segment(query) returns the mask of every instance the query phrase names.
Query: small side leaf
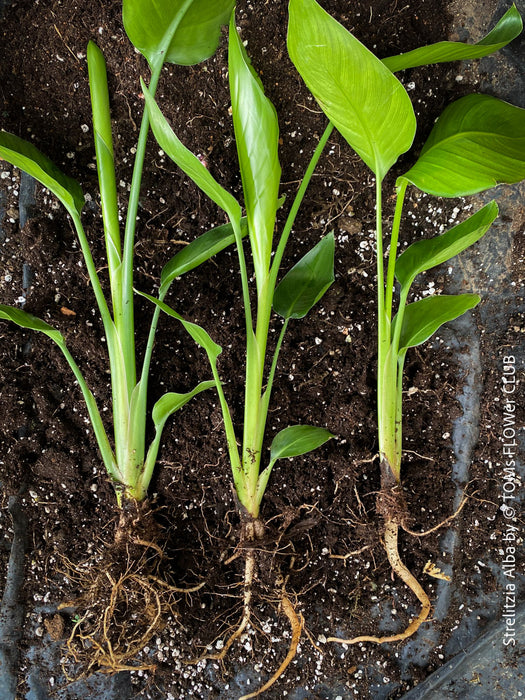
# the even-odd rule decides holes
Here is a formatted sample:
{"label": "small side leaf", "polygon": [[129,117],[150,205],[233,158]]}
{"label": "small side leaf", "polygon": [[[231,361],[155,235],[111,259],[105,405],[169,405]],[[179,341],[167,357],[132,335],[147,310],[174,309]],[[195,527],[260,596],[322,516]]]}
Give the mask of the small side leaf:
{"label": "small side leaf", "polygon": [[481,40],[474,44],[446,41],[440,42],[413,50],[403,54],[383,59],[383,63],[393,72],[429,64],[453,61],[478,59],[495,52],[507,45],[521,33],[523,26],[522,19],[514,4],[503,16],[494,28]]}
{"label": "small side leaf", "polygon": [[[161,274],[161,281],[160,296],[163,297],[173,280],[200,265],[236,241],[232,225],[228,223],[214,228],[201,235],[178,252],[164,267]],[[246,219],[244,216],[241,220],[241,236],[246,236],[248,231]]]}
{"label": "small side leaf", "polygon": [[160,0],[123,0],[123,21],[126,32],[131,42],[146,58],[150,65],[160,60],[181,65],[193,65],[210,57],[215,51],[219,42],[221,25],[227,25],[235,0]]}
{"label": "small side leaf", "polygon": [[330,233],[326,236],[299,261],[285,276],[274,291],[273,309],[285,319],[304,317],[323,295],[334,281],[334,259],[335,245],[334,234]]}
{"label": "small side leaf", "polygon": [[191,392],[183,394],[171,392],[166,394],[159,399],[155,404],[152,411],[152,417],[156,431],[161,430],[169,416],[186,404],[196,395],[208,389],[215,387],[215,382],[212,380],[199,383]]}
{"label": "small side leaf", "polygon": [[72,216],[80,216],[84,203],[84,196],[78,182],[62,173],[54,164],[31,143],[3,130],[0,134],[0,160],[4,160],[35,178],[58,198]]}
{"label": "small side leaf", "polygon": [[196,343],[205,350],[213,365],[223,349],[213,341],[209,335],[203,328],[196,324],[186,320],[166,304],[158,299],[143,292],[137,291],[138,294],[152,302],[168,315],[180,321],[185,329]]}
{"label": "small side leaf", "polygon": [[62,334],[44,321],[18,308],[4,305],[0,305],[0,318],[11,321],[23,328],[41,332],[49,337],[60,346],[65,346],[65,340]]}
{"label": "small side leaf", "polygon": [[297,425],[295,426],[290,426],[280,431],[273,439],[270,450],[270,463],[274,462],[278,459],[290,458],[307,453],[316,449],[335,436],[326,429],[307,425]]}
{"label": "small side leaf", "polygon": [[415,164],[403,177],[421,190],[433,195],[447,197],[458,197],[477,193],[502,183],[513,184],[525,178],[525,110],[487,95],[469,95],[455,102],[446,108],[436,123]]}
{"label": "small side leaf", "polygon": [[410,148],[415,134],[416,121],[410,98],[402,85],[387,67],[336,20],[323,10],[315,0],[290,0],[289,10],[288,49],[290,57],[301,76],[326,115],[352,147],[381,181],[400,155]]}
{"label": "small side leaf", "polygon": [[183,145],[171,128],[142,79],[141,84],[149,114],[151,128],[159,145],[165,152],[201,190],[221,208],[225,211],[232,220],[241,221],[241,208],[236,199],[218,183],[207,169],[193,153]]}
{"label": "small side leaf", "polygon": [[475,294],[463,294],[461,295],[439,295],[426,298],[408,305],[405,308],[399,346],[399,354],[403,355],[408,348],[422,344],[427,340],[444,324],[455,319],[476,306],[481,298]]}
{"label": "small side leaf", "polygon": [[427,240],[421,240],[409,246],[397,259],[395,269],[395,274],[402,287],[409,288],[416,276],[422,272],[443,263],[457,255],[479,240],[488,230],[498,214],[498,207],[495,202],[491,202],[463,222],[455,226],[445,233]]}

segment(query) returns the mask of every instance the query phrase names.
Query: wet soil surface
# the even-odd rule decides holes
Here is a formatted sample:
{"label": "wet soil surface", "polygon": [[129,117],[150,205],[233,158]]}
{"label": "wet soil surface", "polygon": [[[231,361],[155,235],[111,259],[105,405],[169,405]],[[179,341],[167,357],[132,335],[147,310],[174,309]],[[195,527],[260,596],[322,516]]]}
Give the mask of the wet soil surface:
{"label": "wet soil surface", "polygon": [[[285,270],[331,229],[336,235],[336,282],[307,319],[292,323],[281,353],[266,437],[289,424],[306,423],[327,427],[337,437],[311,455],[277,463],[261,510],[267,533],[260,547],[251,627],[223,661],[184,665],[208,649],[218,651],[240,615],[243,557],[233,558],[241,531],[218,404],[211,392],[195,398],[169,422],[150,492],[160,525],[165,528],[165,556],[172,584],[184,589],[205,582],[198,591],[182,595],[135,663],[156,668],[131,674],[135,698],[233,698],[258,687],[286,656],[290,640],[289,623],[277,606],[282,585],[304,619],[306,631],[293,664],[265,698],[398,697],[445,662],[447,641],[465,616],[461,595],[453,598],[445,619],[428,621],[419,636],[432,632],[435,641],[424,667],[399,663],[404,645],[343,647],[326,643],[326,637],[402,630],[417,608],[417,601],[391,573],[381,542],[375,499],[379,485],[375,409],[376,349],[373,179],[342,138],[334,134],[315,174],[293,231],[283,265]],[[67,638],[74,624],[74,614],[55,613],[52,607],[80,596],[63,558],[77,564],[95,557],[113,537],[118,519],[114,492],[106,477],[80,393],[60,352],[51,342],[2,322],[0,329],[0,418],[2,506],[18,492],[28,521],[28,553],[22,598],[27,614],[21,645],[20,698],[27,692],[28,648]],[[119,191],[124,212],[143,102],[137,79],[148,74],[146,62],[133,50],[122,27],[120,2],[19,1],[6,8],[1,26],[0,99],[1,127],[31,140],[82,185],[88,201],[83,219],[104,284],[103,238],[97,190],[85,54],[88,40],[96,40],[108,62]],[[517,346],[521,323],[511,301],[506,329],[481,334],[481,381],[480,430],[467,485],[454,479],[453,427],[464,410],[458,399],[469,380],[453,330],[445,330],[431,343],[411,352],[406,363],[403,482],[413,530],[427,530],[452,514],[458,485],[473,495],[451,526],[459,532],[463,547],[451,573],[455,590],[480,587],[488,593],[498,590],[498,577],[482,563],[505,527],[500,507],[501,430],[493,396],[500,396],[502,358]],[[111,398],[103,331],[72,226],[52,197],[1,163],[0,302],[23,307],[60,329],[106,416]],[[237,21],[255,66],[278,113],[281,133],[282,193],[288,195],[279,220],[281,225],[326,122],[286,56],[286,2],[271,0],[265,3],[239,3]],[[238,196],[241,192],[228,97],[225,35],[216,56],[198,67],[165,67],[157,95],[162,109],[183,142],[206,160],[211,173]],[[176,169],[150,138],[139,214],[135,287],[154,294],[162,266],[181,246],[223,220],[221,213]],[[237,427],[242,419],[244,328],[236,253],[230,249],[174,284],[169,304],[206,328],[223,349],[219,367]],[[346,2],[330,0],[323,6],[382,58],[463,32],[443,0]],[[152,369],[151,404],[165,391],[188,391],[210,374],[205,357],[171,320],[161,320]],[[475,88],[467,79],[459,81],[457,64],[409,70],[402,77],[419,115],[416,154],[444,105]],[[413,195],[402,232],[402,245],[444,229],[461,216],[463,204]],[[438,531],[424,538],[401,536],[401,555],[433,599],[439,582],[421,572],[428,561],[448,567]],[[445,266],[423,277],[418,294],[450,290],[451,268]],[[136,300],[138,356],[144,348],[152,308]],[[55,667],[43,680],[52,696],[77,698]],[[12,531],[7,506],[2,512],[1,574],[5,576]],[[411,160],[405,155],[385,184],[386,220],[391,221],[394,178]],[[510,273],[519,287],[523,258],[518,242],[509,252]],[[474,333],[481,319],[479,309],[471,314]],[[481,262],[471,278],[485,275]],[[480,31],[493,25],[490,13]],[[275,321],[270,342],[281,326]]]}

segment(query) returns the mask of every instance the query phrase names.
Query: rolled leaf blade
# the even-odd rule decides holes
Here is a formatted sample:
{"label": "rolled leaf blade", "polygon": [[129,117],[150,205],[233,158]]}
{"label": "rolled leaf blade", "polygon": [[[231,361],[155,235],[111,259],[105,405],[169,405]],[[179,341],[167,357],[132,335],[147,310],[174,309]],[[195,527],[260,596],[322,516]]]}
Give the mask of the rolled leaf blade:
{"label": "rolled leaf blade", "polygon": [[330,233],[311,249],[285,276],[274,291],[273,309],[285,319],[294,318],[303,318],[324,294],[334,281],[334,264],[335,242],[333,233]]}
{"label": "rolled leaf blade", "polygon": [[277,116],[274,106],[265,95],[262,84],[253,67],[238,34],[235,24],[235,17],[233,14],[230,23],[228,63],[233,122],[244,195],[250,242],[254,261],[256,279],[258,284],[264,280],[270,267],[275,216],[279,205],[279,190],[281,170],[278,157],[279,130]]}
{"label": "rolled leaf blade", "polygon": [[58,167],[53,164],[51,160],[37,149],[33,144],[5,131],[0,131],[0,160],[4,160],[35,178],[58,198],[72,216],[80,216],[84,203],[84,195],[78,182],[62,173]]}
{"label": "rolled leaf blade", "polygon": [[404,310],[403,323],[400,336],[399,347],[399,354],[403,355],[408,348],[422,344],[427,340],[444,324],[457,318],[476,306],[481,298],[476,294],[463,294],[461,295],[438,295],[426,298],[407,305]]}
{"label": "rolled leaf blade", "polygon": [[211,380],[200,382],[192,391],[183,394],[173,392],[167,393],[160,398],[155,404],[152,411],[152,417],[156,430],[162,429],[167,419],[176,411],[182,407],[198,394],[204,391],[215,387],[215,382]]}
{"label": "rolled leaf blade", "polygon": [[313,0],[291,0],[288,34],[288,49],[290,57],[308,87],[327,116],[348,142],[380,180],[397,160],[412,144],[416,128],[416,120],[409,96],[399,81],[382,62]]}
{"label": "rolled leaf blade", "polygon": [[[235,243],[235,236],[232,225],[228,223],[214,228],[203,234],[185,246],[168,261],[161,272],[161,285],[160,294],[162,297],[174,279],[194,269],[227,247]],[[247,223],[244,216],[241,220],[241,236],[247,235]]]}
{"label": "rolled leaf blade", "polygon": [[421,190],[435,196],[456,197],[478,193],[502,183],[513,184],[525,178],[525,110],[490,96],[477,94],[463,97],[447,107],[437,121],[416,163],[403,177]]}
{"label": "rolled leaf blade", "polygon": [[148,109],[151,128],[159,145],[173,162],[211,199],[233,219],[237,221],[241,220],[241,208],[236,199],[218,183],[208,170],[200,161],[178,138],[171,128],[145,84],[141,79],[142,88]]}
{"label": "rolled leaf blade", "polygon": [[219,43],[221,26],[227,24],[234,5],[234,0],[151,0],[123,0],[123,21],[126,32],[131,42],[146,58],[150,65],[160,60],[181,65],[191,65],[199,63],[213,55]]}
{"label": "rolled leaf blade", "polygon": [[270,462],[272,463],[279,459],[291,458],[305,454],[316,449],[335,436],[327,430],[323,428],[306,425],[290,426],[280,431],[273,439],[270,450]]}
{"label": "rolled leaf blade", "polygon": [[399,55],[386,58],[382,62],[393,72],[415,67],[437,63],[453,61],[478,59],[498,51],[512,41],[521,33],[523,26],[522,19],[514,4],[503,16],[494,28],[482,39],[474,44],[469,44],[460,42],[444,41],[410,51]]}
{"label": "rolled leaf blade", "polygon": [[60,332],[44,321],[37,317],[29,313],[17,308],[4,305],[0,305],[0,318],[11,321],[23,328],[44,333],[60,346],[65,345],[65,340],[63,336]]}
{"label": "rolled leaf blade", "polygon": [[418,241],[409,246],[397,259],[395,269],[395,275],[403,288],[409,288],[416,276],[422,272],[445,262],[454,257],[479,240],[489,229],[498,214],[498,205],[494,202],[490,202],[470,217],[443,234],[429,239]]}

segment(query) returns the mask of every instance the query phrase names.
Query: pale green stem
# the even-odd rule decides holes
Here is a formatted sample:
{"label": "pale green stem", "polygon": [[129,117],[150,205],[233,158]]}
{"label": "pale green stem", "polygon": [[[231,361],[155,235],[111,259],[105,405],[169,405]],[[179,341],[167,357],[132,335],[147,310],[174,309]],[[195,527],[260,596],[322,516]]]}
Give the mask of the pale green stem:
{"label": "pale green stem", "polygon": [[296,217],[315,169],[334,127],[333,123],[329,122],[316,147],[299,188],[297,192],[283,229],[270,271],[270,285],[274,290],[282,259],[287,242]]}
{"label": "pale green stem", "polygon": [[[149,113],[145,106],[140,129],[134,165],[125,227],[123,252],[122,297],[123,331],[122,344],[125,358],[128,392],[130,396],[136,382],[135,346],[133,293],[133,265],[136,223],[138,209],[143,168],[149,128]],[[162,57],[157,64],[151,67],[152,73],[149,88],[150,92],[154,97],[163,64]]]}
{"label": "pale green stem", "polygon": [[73,372],[81,390],[87,407],[90,419],[101,455],[105,466],[108,473],[113,480],[122,484],[123,477],[116,462],[97,406],[94,398],[78,366],[65,344],[58,344]]}
{"label": "pale green stem", "polygon": [[110,333],[109,329],[113,327],[113,320],[103,293],[87,239],[81,221],[80,216],[70,212],[81,248],[89,278],[94,292],[97,305],[99,309],[106,334],[107,337]]}
{"label": "pale green stem", "polygon": [[401,184],[397,190],[397,197],[390,244],[387,274],[386,288],[385,311],[389,320],[392,318],[392,308],[396,258],[397,258],[397,250],[399,234],[402,212],[408,181],[403,179]]}

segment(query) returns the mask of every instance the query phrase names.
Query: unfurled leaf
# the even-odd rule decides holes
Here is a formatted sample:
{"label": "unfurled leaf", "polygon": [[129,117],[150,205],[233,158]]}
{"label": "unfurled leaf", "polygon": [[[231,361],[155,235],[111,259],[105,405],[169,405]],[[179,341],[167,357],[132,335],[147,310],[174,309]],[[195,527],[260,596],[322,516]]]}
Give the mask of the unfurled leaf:
{"label": "unfurled leaf", "polygon": [[241,217],[241,210],[240,206],[233,196],[220,185],[201,162],[189,149],[185,147],[173,131],[142,80],[141,83],[149,113],[150,124],[158,144],[180,169],[192,179],[195,184],[222,209],[226,212],[231,220],[240,221]]}
{"label": "unfurled leaf", "polygon": [[23,328],[44,333],[60,346],[66,345],[63,335],[57,330],[42,320],[18,308],[4,305],[0,305],[0,318],[11,321]]}
{"label": "unfurled leaf", "polygon": [[123,23],[128,36],[133,45],[143,54],[151,65],[160,60],[181,65],[193,65],[210,57],[215,51],[219,42],[221,25],[227,24],[234,5],[234,0],[123,0]]}
{"label": "unfurled leaf", "polygon": [[455,226],[445,233],[427,240],[421,240],[409,246],[400,256],[396,262],[395,271],[396,278],[405,289],[409,288],[416,276],[422,272],[443,263],[457,255],[480,239],[488,230],[498,214],[498,207],[495,202],[491,202],[463,222]]}
{"label": "unfurled leaf", "polygon": [[460,316],[470,309],[474,308],[480,302],[480,297],[475,294],[464,294],[460,295],[438,295],[426,298],[408,305],[405,308],[399,346],[399,354],[403,355],[409,347],[420,345],[430,338],[442,325]]}
{"label": "unfurled leaf", "polygon": [[418,48],[403,54],[383,59],[383,63],[393,72],[395,72],[409,68],[436,63],[453,61],[478,59],[495,52],[504,47],[521,33],[523,25],[521,17],[514,4],[499,21],[492,31],[487,34],[483,39],[474,44],[446,41]]}
{"label": "unfurled leaf", "polygon": [[274,292],[273,305],[274,310],[285,319],[294,318],[303,318],[322,296],[334,281],[334,256],[335,246],[334,235],[331,233],[326,236],[312,249],[287,273]]}
{"label": "unfurled leaf", "polygon": [[215,382],[212,380],[199,383],[193,390],[187,393],[183,394],[171,392],[166,394],[159,399],[155,404],[152,411],[152,417],[156,430],[161,429],[169,416],[190,401],[196,395],[208,389],[215,387]]}
{"label": "unfurled leaf", "polygon": [[[182,248],[164,267],[161,274],[161,281],[160,296],[162,297],[174,279],[195,268],[235,242],[235,236],[231,224],[226,224],[212,229],[203,234]],[[241,222],[241,231],[243,238],[248,232],[246,218],[242,217]]]}
{"label": "unfurled leaf", "polygon": [[402,153],[410,148],[415,134],[416,122],[411,102],[403,86],[383,63],[313,0],[291,0],[288,34],[288,48],[289,54],[299,73],[329,119],[381,181]]}
{"label": "unfurled leaf", "polygon": [[525,178],[525,110],[487,95],[470,95],[460,99],[447,107],[436,123],[416,163],[403,177],[421,190],[437,196],[455,197],[478,193],[502,183],[513,184]]}
{"label": "unfurled leaf", "polygon": [[267,275],[271,261],[272,243],[276,212],[279,205],[278,195],[281,171],[278,156],[279,129],[275,108],[265,94],[260,80],[253,68],[235,27],[235,16],[232,15],[229,34],[229,76],[233,122],[244,195],[250,241],[254,263],[257,285],[261,284]]}
{"label": "unfurled leaf", "polygon": [[290,458],[307,453],[316,449],[335,436],[326,429],[307,425],[297,425],[295,426],[290,426],[280,431],[274,438],[271,445],[270,454],[270,462],[272,463],[279,459]]}
{"label": "unfurled leaf", "polygon": [[0,135],[0,160],[4,160],[35,178],[58,198],[72,216],[79,217],[84,204],[84,197],[80,185],[76,181],[62,173],[55,165],[32,144],[12,134],[2,131]]}
{"label": "unfurled leaf", "polygon": [[215,343],[204,329],[196,324],[186,320],[165,303],[146,293],[136,291],[139,295],[147,299],[157,306],[168,315],[180,321],[186,330],[196,343],[205,350],[210,360],[213,364],[222,351],[221,347]]}

